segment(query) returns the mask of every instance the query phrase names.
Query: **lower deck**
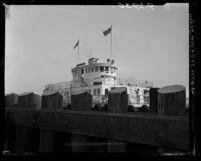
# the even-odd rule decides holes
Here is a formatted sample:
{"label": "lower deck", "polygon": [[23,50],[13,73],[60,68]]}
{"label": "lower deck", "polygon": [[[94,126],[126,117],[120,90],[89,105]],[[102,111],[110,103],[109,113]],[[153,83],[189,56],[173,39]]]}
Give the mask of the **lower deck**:
{"label": "lower deck", "polygon": [[[119,85],[114,87],[115,86],[101,85],[93,85],[91,86],[80,87],[74,88],[67,88],[51,89],[52,92],[59,92],[63,97],[63,105],[64,107],[71,103],[71,95],[74,95],[79,93],[86,92],[90,93],[93,97],[93,104],[101,104],[104,102],[102,101],[107,102],[107,97],[109,92],[112,88],[119,87],[125,87],[127,88],[127,92],[129,96],[128,104],[135,106],[133,107],[141,107],[144,105],[149,106],[149,88],[140,87],[132,86]],[[47,92],[47,90],[43,92],[43,93]]]}

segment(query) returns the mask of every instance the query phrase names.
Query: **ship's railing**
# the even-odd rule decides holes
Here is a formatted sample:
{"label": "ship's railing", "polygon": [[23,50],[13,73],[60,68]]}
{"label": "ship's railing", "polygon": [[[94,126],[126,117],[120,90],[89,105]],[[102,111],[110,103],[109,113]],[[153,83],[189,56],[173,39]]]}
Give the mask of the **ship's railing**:
{"label": "ship's railing", "polygon": [[133,78],[117,78],[116,80],[116,84],[119,85],[133,86],[146,87],[153,87],[153,82],[152,81],[142,80],[137,80]]}
{"label": "ship's railing", "polygon": [[72,83],[71,81],[66,81],[68,82],[60,82],[58,83],[45,85],[45,90],[58,90],[66,88],[70,88]]}

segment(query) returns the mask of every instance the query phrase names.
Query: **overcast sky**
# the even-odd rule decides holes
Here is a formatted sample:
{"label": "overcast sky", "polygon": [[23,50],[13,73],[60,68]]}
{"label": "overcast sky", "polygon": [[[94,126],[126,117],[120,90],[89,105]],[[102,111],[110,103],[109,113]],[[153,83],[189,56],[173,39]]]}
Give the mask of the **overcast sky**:
{"label": "overcast sky", "polygon": [[112,48],[116,66],[119,68],[117,76],[123,78],[132,77],[138,80],[146,80],[153,81],[155,87],[161,87],[176,84],[185,85],[188,97],[189,87],[189,20],[189,9],[187,4],[171,4],[163,6],[153,6],[153,8],[144,8],[138,9],[133,6],[132,8],[122,8],[119,6],[62,6],[57,5],[53,6],[13,5],[10,6],[10,16],[6,21],[6,32],[5,73],[5,93],[15,92],[20,93],[31,91],[41,94],[46,84],[72,80],[71,70],[78,62],[77,49],[72,49],[79,38],[80,40],[80,58],[79,62],[86,62],[89,57],[96,57],[103,61],[110,57],[110,35],[104,37],[103,32],[112,25],[112,40],[113,44]]}

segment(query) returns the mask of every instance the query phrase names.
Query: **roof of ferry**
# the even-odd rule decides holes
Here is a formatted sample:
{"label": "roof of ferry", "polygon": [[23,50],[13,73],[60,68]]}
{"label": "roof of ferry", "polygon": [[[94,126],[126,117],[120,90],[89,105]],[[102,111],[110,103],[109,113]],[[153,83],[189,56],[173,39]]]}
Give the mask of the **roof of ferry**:
{"label": "roof of ferry", "polygon": [[108,66],[113,67],[117,69],[118,69],[118,68],[114,66],[109,63],[92,63],[94,64],[90,64],[79,66],[74,67],[73,69],[76,68],[80,68],[91,67],[104,66]]}

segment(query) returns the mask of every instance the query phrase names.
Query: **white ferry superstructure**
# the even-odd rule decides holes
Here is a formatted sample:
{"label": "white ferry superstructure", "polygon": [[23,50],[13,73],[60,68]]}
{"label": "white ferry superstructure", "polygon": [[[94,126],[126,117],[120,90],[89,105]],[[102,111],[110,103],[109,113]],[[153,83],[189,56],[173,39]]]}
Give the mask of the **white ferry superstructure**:
{"label": "white ferry superstructure", "polygon": [[116,76],[116,72],[118,69],[114,64],[114,60],[107,59],[107,61],[103,63],[98,62],[99,59],[95,58],[91,58],[88,60],[88,64],[84,63],[79,64],[71,70],[73,77],[72,81],[59,83],[51,84],[46,85],[44,91],[43,89],[43,94],[54,92],[59,92],[63,97],[63,107],[71,104],[71,95],[82,92],[86,92],[90,93],[93,97],[93,105],[97,104],[102,107],[107,104],[108,98],[108,93],[112,88],[119,87],[127,87],[127,92],[129,96],[129,100],[128,104],[136,107],[140,107],[143,105],[149,106],[149,89],[153,86],[152,82],[145,81],[141,85],[137,84],[134,79],[128,79],[123,81]]}

